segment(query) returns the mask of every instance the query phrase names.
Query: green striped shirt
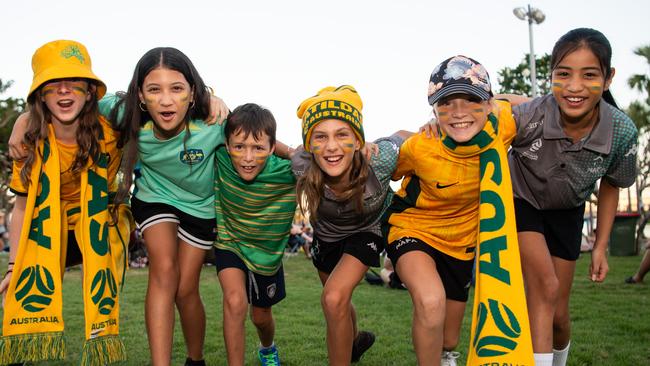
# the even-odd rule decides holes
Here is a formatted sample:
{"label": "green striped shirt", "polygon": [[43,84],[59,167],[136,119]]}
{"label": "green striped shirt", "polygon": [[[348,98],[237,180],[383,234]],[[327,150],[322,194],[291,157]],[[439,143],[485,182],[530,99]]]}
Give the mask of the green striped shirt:
{"label": "green striped shirt", "polygon": [[217,148],[216,159],[215,200],[218,231],[218,238],[214,244],[217,248],[231,251],[241,258],[249,270],[262,275],[273,275],[281,266],[284,251],[288,238],[296,207],[295,179],[292,173],[290,161],[279,158],[274,155],[269,156],[265,167],[253,181],[249,182],[240,178],[233,166],[225,146]]}

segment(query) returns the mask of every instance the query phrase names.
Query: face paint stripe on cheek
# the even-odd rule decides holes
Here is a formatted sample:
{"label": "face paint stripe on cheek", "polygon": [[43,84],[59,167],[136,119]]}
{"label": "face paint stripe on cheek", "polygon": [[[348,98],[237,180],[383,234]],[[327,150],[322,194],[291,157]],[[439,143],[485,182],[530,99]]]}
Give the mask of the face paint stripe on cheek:
{"label": "face paint stripe on cheek", "polygon": [[43,96],[55,93],[57,89],[57,87],[53,86],[44,86],[41,93]]}
{"label": "face paint stripe on cheek", "polygon": [[87,90],[81,87],[80,87],[75,86],[71,87],[73,93],[79,96],[86,96],[87,92]]}
{"label": "face paint stripe on cheek", "polygon": [[321,147],[320,143],[312,143],[311,149],[314,154],[320,154],[321,152]]}
{"label": "face paint stripe on cheek", "polygon": [[564,87],[564,83],[560,82],[553,82],[552,85],[552,89],[556,91],[559,91],[563,89]]}
{"label": "face paint stripe on cheek", "polygon": [[594,83],[593,83],[589,86],[589,90],[594,94],[600,94],[602,90],[602,84],[598,82]]}
{"label": "face paint stripe on cheek", "polygon": [[232,149],[228,151],[231,156],[239,157],[243,155],[241,151],[237,151],[237,150]]}

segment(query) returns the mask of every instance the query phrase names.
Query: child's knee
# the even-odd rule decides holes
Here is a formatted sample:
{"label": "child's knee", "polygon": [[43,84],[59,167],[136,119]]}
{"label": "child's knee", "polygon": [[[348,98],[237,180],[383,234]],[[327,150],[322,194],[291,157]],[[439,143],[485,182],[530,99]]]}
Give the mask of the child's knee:
{"label": "child's knee", "polygon": [[248,308],[248,304],[245,294],[243,297],[238,293],[234,293],[230,294],[224,294],[224,298],[223,302],[224,308],[230,316],[245,317]]}
{"label": "child's knee", "polygon": [[262,329],[267,327],[274,322],[273,321],[271,307],[267,308],[253,307],[250,316],[253,323],[258,329]]}
{"label": "child's knee", "polygon": [[321,297],[321,303],[324,310],[326,314],[342,314],[349,305],[351,299],[340,291],[334,290],[329,290],[325,289]]}

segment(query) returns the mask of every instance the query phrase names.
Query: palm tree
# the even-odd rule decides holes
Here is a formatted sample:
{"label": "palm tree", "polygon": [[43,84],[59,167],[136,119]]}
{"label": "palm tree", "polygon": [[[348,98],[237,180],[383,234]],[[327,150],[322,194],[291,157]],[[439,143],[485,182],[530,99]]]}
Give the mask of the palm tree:
{"label": "palm tree", "polygon": [[[637,249],[643,237],[643,232],[646,225],[650,218],[650,211],[644,207],[643,192],[646,188],[650,188],[650,81],[650,75],[646,74],[634,74],[628,80],[628,85],[633,89],[645,94],[645,99],[632,102],[627,109],[627,113],[634,122],[639,130],[639,151],[637,163],[638,171],[636,182],[637,211],[640,215],[637,225],[636,236],[636,245]],[[648,65],[650,65],[650,45],[646,45],[636,49],[634,53],[639,56],[644,57]]]}

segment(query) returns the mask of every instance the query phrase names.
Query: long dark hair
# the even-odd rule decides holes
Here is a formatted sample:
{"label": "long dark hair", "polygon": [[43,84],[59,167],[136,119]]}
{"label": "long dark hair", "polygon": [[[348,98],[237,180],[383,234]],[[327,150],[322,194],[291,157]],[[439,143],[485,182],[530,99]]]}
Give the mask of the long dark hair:
{"label": "long dark hair", "polygon": [[160,68],[172,70],[179,72],[184,76],[194,93],[194,104],[188,111],[184,118],[186,139],[190,136],[187,122],[191,119],[204,119],[209,115],[210,101],[210,93],[190,59],[178,49],[170,47],[157,47],[144,54],[135,67],[134,73],[126,93],[122,93],[118,102],[112,112],[110,118],[114,121],[119,118],[119,110],[123,107],[124,113],[119,124],[121,133],[117,148],[124,148],[124,153],[121,166],[123,178],[115,202],[122,202],[126,197],[132,183],[132,175],[138,155],[137,145],[139,132],[146,122],[153,119],[146,110],[141,110],[139,95],[145,78],[152,70]]}
{"label": "long dark hair", "polygon": [[[98,120],[99,113],[96,95],[97,89],[93,81],[86,79],[88,86],[87,93],[92,94],[90,100],[86,101],[78,117],[78,125],[76,135],[76,141],[78,148],[70,170],[75,174],[80,173],[87,165],[90,159],[93,165],[97,162],[101,150],[98,137],[102,135],[102,128]],[[32,166],[35,161],[39,142],[48,138],[48,125],[52,116],[49,110],[41,99],[44,84],[29,96],[27,103],[30,113],[26,131],[23,140],[27,153],[25,162],[20,172],[20,177],[25,187],[29,187]]]}
{"label": "long dark hair", "polygon": [[[605,80],[608,80],[612,74],[611,62],[612,52],[611,46],[607,38],[600,32],[594,29],[588,28],[578,28],[570,31],[565,34],[555,43],[551,57],[551,70],[554,70],[567,55],[581,48],[587,48],[598,58],[601,69],[605,75]],[[620,109],[616,103],[609,89],[603,92],[602,97],[606,102]]]}

